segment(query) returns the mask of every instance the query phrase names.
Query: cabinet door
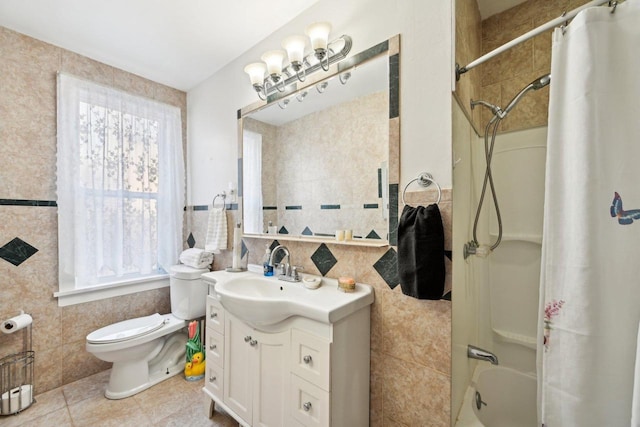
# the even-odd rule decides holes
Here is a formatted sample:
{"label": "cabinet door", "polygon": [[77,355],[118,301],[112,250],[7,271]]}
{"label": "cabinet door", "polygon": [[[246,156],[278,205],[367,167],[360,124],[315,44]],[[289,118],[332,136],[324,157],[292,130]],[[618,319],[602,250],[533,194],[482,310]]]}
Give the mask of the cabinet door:
{"label": "cabinet door", "polygon": [[254,330],[253,335],[254,339],[250,343],[256,351],[252,368],[254,382],[253,409],[253,426],[266,427],[278,427],[284,425],[289,413],[290,367],[289,363],[290,345],[290,332],[272,333],[265,333]]}
{"label": "cabinet door", "polygon": [[249,345],[252,339],[252,330],[241,321],[228,314],[225,317],[224,375],[224,403],[247,423],[251,425],[252,417],[252,391],[253,377],[251,373],[251,357],[255,352],[255,348]]}

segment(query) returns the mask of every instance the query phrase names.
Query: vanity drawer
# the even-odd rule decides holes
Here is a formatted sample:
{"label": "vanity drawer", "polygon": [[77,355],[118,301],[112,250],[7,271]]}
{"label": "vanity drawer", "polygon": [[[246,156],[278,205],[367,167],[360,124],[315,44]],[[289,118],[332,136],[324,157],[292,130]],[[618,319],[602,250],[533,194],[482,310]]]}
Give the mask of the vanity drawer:
{"label": "vanity drawer", "polygon": [[223,369],[218,365],[207,360],[206,367],[205,384],[205,388],[213,395],[221,400],[223,399],[223,392],[224,378]]}
{"label": "vanity drawer", "polygon": [[325,390],[330,392],[330,342],[316,336],[301,331],[293,328],[292,333],[292,372],[300,377]]}
{"label": "vanity drawer", "polygon": [[215,297],[211,296],[207,296],[206,313],[206,324],[207,328],[211,328],[221,334],[224,334],[224,316],[225,312],[219,301]]}
{"label": "vanity drawer", "polygon": [[224,366],[223,362],[224,350],[224,336],[216,331],[210,327],[206,327],[206,339],[205,343],[206,347],[206,358],[207,362],[212,362],[217,364],[220,366]]}
{"label": "vanity drawer", "polygon": [[328,427],[330,419],[330,396],[328,392],[292,374],[291,377],[291,407],[293,420],[302,425],[308,427],[312,426],[317,427]]}

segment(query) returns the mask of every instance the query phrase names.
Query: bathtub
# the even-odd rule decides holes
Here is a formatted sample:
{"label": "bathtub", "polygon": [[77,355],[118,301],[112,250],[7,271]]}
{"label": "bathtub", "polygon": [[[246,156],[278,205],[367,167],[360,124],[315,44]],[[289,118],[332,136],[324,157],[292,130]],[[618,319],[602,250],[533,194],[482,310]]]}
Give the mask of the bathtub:
{"label": "bathtub", "polygon": [[455,425],[457,427],[537,427],[537,412],[536,408],[537,390],[535,377],[509,368],[503,367],[484,366],[481,362],[474,373],[474,377],[471,384],[466,391],[461,410]]}

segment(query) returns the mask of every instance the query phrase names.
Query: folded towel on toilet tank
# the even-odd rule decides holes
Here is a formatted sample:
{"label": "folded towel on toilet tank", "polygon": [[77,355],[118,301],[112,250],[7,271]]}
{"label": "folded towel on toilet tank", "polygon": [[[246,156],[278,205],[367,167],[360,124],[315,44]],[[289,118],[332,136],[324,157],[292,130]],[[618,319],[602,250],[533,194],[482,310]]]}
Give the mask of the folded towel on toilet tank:
{"label": "folded towel on toilet tank", "polygon": [[185,250],[180,254],[179,259],[181,263],[190,267],[197,268],[205,268],[209,266],[213,261],[214,257],[213,253],[205,251],[206,250],[195,248],[191,248]]}

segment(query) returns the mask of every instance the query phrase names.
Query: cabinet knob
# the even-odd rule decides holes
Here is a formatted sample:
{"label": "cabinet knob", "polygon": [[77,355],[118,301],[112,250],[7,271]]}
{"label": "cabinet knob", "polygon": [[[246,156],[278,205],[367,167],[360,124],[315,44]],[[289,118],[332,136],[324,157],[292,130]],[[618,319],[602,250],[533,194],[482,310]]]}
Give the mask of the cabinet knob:
{"label": "cabinet knob", "polygon": [[258,342],[256,341],[258,340],[253,339],[255,340],[251,340],[250,343],[251,346],[256,346]]}
{"label": "cabinet knob", "polygon": [[210,350],[214,350],[218,347],[217,346],[216,344],[212,344],[209,346]]}
{"label": "cabinet knob", "polygon": [[312,406],[311,402],[306,402],[302,405],[304,410],[308,412],[309,411],[310,411]]}
{"label": "cabinet knob", "polygon": [[217,312],[213,312],[210,314],[210,318],[213,319],[217,317],[218,315],[218,313]]}
{"label": "cabinet knob", "polygon": [[209,381],[211,382],[215,382],[217,378],[215,376],[211,376],[210,378],[209,376]]}
{"label": "cabinet knob", "polygon": [[249,342],[251,340],[251,336],[245,336],[244,339],[245,342]]}
{"label": "cabinet knob", "polygon": [[309,355],[305,355],[303,358],[304,363],[306,364],[310,364],[312,360],[312,357]]}

